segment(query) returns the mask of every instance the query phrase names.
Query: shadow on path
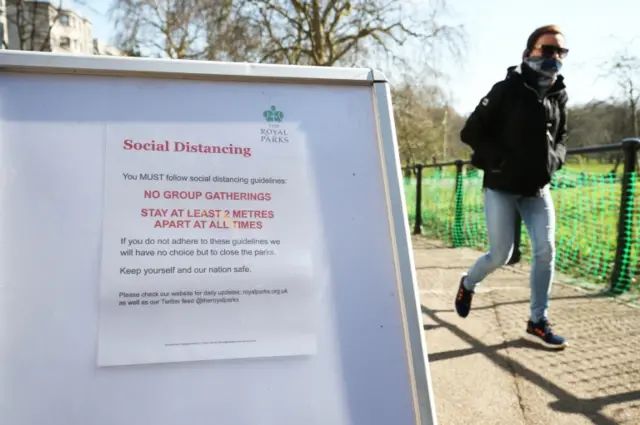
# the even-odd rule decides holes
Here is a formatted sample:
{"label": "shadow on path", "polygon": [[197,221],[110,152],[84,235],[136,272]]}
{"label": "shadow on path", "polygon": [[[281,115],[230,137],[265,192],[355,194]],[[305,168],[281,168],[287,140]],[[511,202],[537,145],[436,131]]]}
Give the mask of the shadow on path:
{"label": "shadow on path", "polygon": [[[601,397],[589,398],[579,398],[518,361],[498,351],[508,348],[525,348],[540,351],[540,347],[523,339],[508,340],[501,344],[488,345],[438,316],[441,311],[432,310],[422,305],[422,313],[436,323],[431,328],[444,328],[471,346],[471,348],[429,354],[429,362],[436,362],[473,354],[481,354],[485,356],[498,366],[509,373],[522,378],[528,381],[554,396],[558,401],[549,404],[550,409],[557,411],[581,414],[597,425],[620,425],[618,422],[604,415],[601,410],[608,405],[640,400],[640,390],[633,391]],[[590,382],[594,385],[598,385],[597,378]],[[640,352],[635,353],[640,357]]]}

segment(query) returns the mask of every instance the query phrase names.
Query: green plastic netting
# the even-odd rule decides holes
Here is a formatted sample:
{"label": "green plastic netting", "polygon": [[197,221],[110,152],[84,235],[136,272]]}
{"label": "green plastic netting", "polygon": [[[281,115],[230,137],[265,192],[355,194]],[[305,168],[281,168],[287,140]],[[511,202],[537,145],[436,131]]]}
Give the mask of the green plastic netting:
{"label": "green plastic netting", "polygon": [[[611,282],[618,239],[618,225],[621,194],[620,175],[583,172],[564,168],[556,174],[552,183],[552,191],[557,217],[556,244],[556,270],[564,275],[578,279],[583,283],[607,285]],[[488,246],[484,215],[482,193],[482,170],[464,171],[456,186],[456,167],[445,167],[445,169],[423,168],[422,200],[422,232],[425,236],[442,240],[456,247],[463,246],[486,250]],[[637,173],[631,175],[630,193],[632,201],[627,211],[627,242],[624,247],[623,273],[614,285],[616,291],[640,291],[640,186]],[[412,228],[415,221],[416,177],[405,179],[405,189],[409,218]],[[531,245],[523,223],[521,245],[523,261],[531,262]],[[458,219],[456,221],[456,199],[460,204]]]}

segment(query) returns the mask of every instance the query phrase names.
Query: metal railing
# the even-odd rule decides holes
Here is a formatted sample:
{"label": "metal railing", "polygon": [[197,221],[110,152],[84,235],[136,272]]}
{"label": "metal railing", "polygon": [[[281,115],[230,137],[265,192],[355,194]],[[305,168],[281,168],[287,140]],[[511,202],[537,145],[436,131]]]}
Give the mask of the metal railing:
{"label": "metal railing", "polygon": [[[622,151],[624,156],[622,177],[620,178],[621,192],[619,203],[616,248],[613,270],[609,284],[609,290],[616,294],[626,291],[626,287],[621,288],[617,283],[623,281],[630,281],[631,272],[627,258],[632,236],[630,230],[634,224],[632,211],[633,205],[633,187],[635,176],[634,172],[638,161],[640,146],[640,139],[634,138],[628,138],[613,144],[567,149],[567,156]],[[453,247],[463,246],[463,241],[454,235],[462,235],[464,228],[464,207],[463,174],[465,165],[470,165],[470,160],[456,160],[449,162],[426,164],[417,164],[411,167],[404,167],[403,171],[414,171],[417,183],[415,189],[415,220],[413,228],[413,234],[417,235],[422,233],[422,209],[423,169],[452,167],[456,168],[454,189],[455,197],[453,220]],[[514,250],[507,264],[517,264],[521,258],[521,236],[522,220],[518,213],[514,230]]]}

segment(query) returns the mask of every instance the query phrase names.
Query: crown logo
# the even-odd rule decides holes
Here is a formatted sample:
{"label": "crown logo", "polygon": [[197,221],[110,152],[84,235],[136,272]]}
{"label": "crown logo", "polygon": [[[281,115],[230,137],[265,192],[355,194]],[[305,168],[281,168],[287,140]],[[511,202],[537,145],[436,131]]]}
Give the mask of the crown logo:
{"label": "crown logo", "polygon": [[271,106],[268,110],[264,111],[263,114],[264,117],[267,122],[280,122],[283,120],[284,116],[283,112],[277,110],[275,106]]}

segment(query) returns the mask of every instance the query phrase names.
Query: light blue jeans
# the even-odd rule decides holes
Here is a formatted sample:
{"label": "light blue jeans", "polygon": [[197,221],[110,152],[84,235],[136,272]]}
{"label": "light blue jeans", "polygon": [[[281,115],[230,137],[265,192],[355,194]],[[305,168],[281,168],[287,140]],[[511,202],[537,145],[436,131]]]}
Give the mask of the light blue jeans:
{"label": "light blue jeans", "polygon": [[490,247],[489,252],[479,258],[468,272],[463,285],[470,290],[474,290],[477,284],[494,271],[507,263],[513,250],[516,213],[519,211],[527,229],[532,244],[533,264],[530,277],[531,296],[530,301],[530,320],[536,322],[546,317],[549,306],[549,298],[554,274],[555,252],[555,228],[556,224],[554,207],[548,185],[535,197],[524,197],[486,188],[484,190],[484,204],[486,223]]}

